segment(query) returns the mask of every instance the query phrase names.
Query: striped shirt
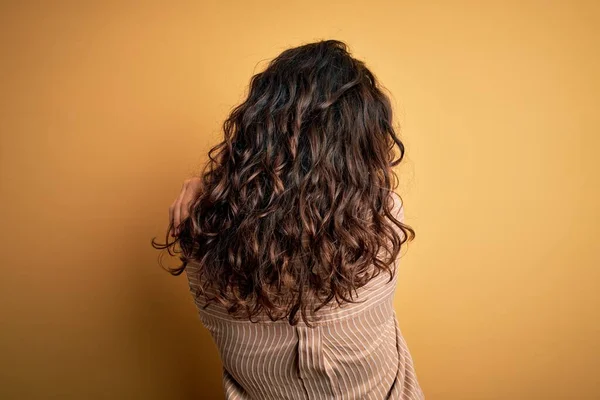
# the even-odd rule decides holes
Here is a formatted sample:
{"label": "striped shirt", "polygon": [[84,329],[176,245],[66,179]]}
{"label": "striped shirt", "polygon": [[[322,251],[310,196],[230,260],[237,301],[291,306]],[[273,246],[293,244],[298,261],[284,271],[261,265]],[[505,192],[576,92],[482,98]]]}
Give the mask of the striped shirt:
{"label": "striped shirt", "polygon": [[[223,387],[226,399],[236,400],[255,399],[345,399],[425,399],[418,383],[412,358],[400,330],[393,303],[398,273],[390,282],[388,272],[382,272],[357,291],[360,303],[346,303],[338,307],[337,302],[318,311],[321,318],[309,327],[301,320],[296,326],[290,325],[287,320],[271,321],[265,316],[257,322],[235,319],[229,315],[223,306],[212,303],[205,310],[203,297],[195,299],[202,323],[209,331],[218,349],[223,366]],[[194,270],[198,264],[190,263],[186,269],[191,292],[195,293],[199,285]],[[399,209],[399,219],[403,221],[403,210]]]}

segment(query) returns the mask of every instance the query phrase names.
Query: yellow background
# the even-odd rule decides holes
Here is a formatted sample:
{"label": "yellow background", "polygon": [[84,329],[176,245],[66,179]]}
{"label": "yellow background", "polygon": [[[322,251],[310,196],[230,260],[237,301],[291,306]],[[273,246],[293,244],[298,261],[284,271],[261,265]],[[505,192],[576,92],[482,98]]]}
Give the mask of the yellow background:
{"label": "yellow background", "polygon": [[428,399],[600,399],[599,239],[600,13],[599,2],[565,1],[388,1],[219,1],[158,3],[92,2],[16,2],[1,5],[0,120],[0,166],[2,263],[0,317],[0,399],[220,399],[220,366],[216,350],[197,317],[183,277],[173,278],[160,269],[149,239],[165,235],[168,207],[179,191],[182,181],[201,165],[210,146],[218,141],[221,121],[242,98],[250,76],[285,48],[326,37],[345,40],[358,58],[364,59],[391,92],[408,155],[400,171],[408,221],[418,233],[405,256],[396,302],[400,323],[415,360],[418,376]]}

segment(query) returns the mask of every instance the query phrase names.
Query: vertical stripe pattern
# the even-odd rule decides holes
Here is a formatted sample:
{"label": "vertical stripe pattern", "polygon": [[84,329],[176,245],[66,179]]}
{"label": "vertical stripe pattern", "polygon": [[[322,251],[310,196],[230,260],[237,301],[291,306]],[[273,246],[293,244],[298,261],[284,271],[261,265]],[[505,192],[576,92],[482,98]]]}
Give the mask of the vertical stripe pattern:
{"label": "vertical stripe pattern", "polygon": [[[346,400],[385,399],[419,400],[425,398],[416,377],[413,361],[401,332],[393,304],[398,273],[390,282],[388,273],[381,273],[358,291],[360,303],[343,304],[340,308],[337,304],[318,310],[322,318],[309,327],[302,321],[292,327],[286,320],[273,322],[265,316],[255,323],[232,318],[222,306],[214,303],[204,310],[203,299],[195,299],[202,323],[209,330],[219,351],[223,366],[223,386],[227,400],[257,399],[261,400],[280,399],[342,399]],[[188,266],[187,272],[190,289],[194,294],[198,286],[193,263]]]}

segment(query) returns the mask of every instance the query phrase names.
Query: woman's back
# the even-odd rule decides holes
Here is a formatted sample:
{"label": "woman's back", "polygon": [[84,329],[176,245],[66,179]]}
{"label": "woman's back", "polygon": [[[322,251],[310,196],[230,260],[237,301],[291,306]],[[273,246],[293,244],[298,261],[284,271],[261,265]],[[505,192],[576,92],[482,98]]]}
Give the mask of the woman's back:
{"label": "woman's back", "polygon": [[184,187],[180,199],[193,197],[187,218],[178,226],[177,240],[162,248],[180,245],[183,265],[170,271],[174,274],[186,273],[204,325],[209,329],[221,353],[227,398],[286,399],[422,399],[410,356],[399,330],[392,305],[397,275],[396,267],[402,245],[415,236],[412,228],[402,222],[401,199],[393,190],[397,183],[394,168],[403,158],[404,146],[394,129],[392,106],[381,85],[365,63],[352,57],[344,43],[329,39],[288,49],[271,61],[265,70],[252,76],[247,98],[233,110],[223,125],[224,140],[209,150],[209,161],[200,177],[200,189],[191,195]]}
{"label": "woman's back", "polygon": [[[293,327],[287,320],[271,321],[265,316],[258,317],[258,322],[231,318],[224,306],[213,304],[206,308],[202,296],[194,296],[202,323],[210,332],[218,348],[223,365],[223,385],[227,399],[422,399],[423,395],[417,381],[412,359],[401,333],[393,306],[393,301],[398,275],[394,274],[391,282],[389,274],[381,273],[358,290],[357,303],[346,303],[339,307],[330,306],[321,309],[319,313],[320,319],[308,326],[301,320]],[[193,294],[198,292],[200,284],[197,280],[196,265],[190,264],[187,270],[190,289]],[[403,220],[401,208],[398,220]]]}

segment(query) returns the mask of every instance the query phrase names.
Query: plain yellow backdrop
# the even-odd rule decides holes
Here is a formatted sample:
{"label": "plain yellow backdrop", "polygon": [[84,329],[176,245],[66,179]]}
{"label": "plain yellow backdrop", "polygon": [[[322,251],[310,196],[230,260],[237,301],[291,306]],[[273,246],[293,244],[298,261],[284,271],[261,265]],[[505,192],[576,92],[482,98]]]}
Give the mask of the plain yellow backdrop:
{"label": "plain yellow backdrop", "polygon": [[399,171],[408,222],[417,230],[417,238],[404,253],[396,303],[401,326],[415,360],[418,375],[428,400],[505,399],[600,399],[599,249],[600,2],[565,1],[308,1],[86,2],[3,2],[1,7],[0,118],[0,166],[2,262],[0,316],[0,399],[221,399],[219,355],[197,317],[184,277],[173,278],[159,268],[151,237],[165,238],[169,205],[179,192],[182,181],[203,164],[208,149],[219,140],[221,121],[243,97],[250,77],[285,48],[320,39],[334,38],[346,41],[357,58],[364,59],[392,94],[401,135],[407,146],[407,159]]}

